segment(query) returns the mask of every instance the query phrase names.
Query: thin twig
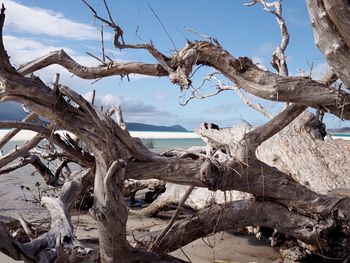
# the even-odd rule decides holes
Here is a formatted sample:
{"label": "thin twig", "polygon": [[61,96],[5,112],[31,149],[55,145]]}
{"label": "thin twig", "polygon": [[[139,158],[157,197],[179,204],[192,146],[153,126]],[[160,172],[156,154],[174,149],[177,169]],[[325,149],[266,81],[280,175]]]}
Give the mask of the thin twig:
{"label": "thin twig", "polygon": [[24,231],[28,236],[30,239],[31,241],[34,236],[34,235],[30,227],[24,218],[22,214],[18,211],[18,220],[20,221],[20,225],[21,224]]}
{"label": "thin twig", "polygon": [[100,62],[105,65],[107,65],[107,63],[103,60],[92,54],[88,52],[86,52],[86,54],[94,58]]}
{"label": "thin twig", "polygon": [[101,32],[100,30],[101,34],[101,43],[102,55],[102,59],[105,63],[106,61],[105,51],[104,44],[104,37],[103,24],[101,27]]}
{"label": "thin twig", "polygon": [[91,11],[92,12],[94,17],[99,20],[105,23],[112,28],[115,28],[116,25],[109,21],[99,16],[96,11],[86,0],[82,0],[87,6]]}
{"label": "thin twig", "polygon": [[192,263],[191,259],[190,259],[183,249],[182,246],[180,249],[183,254],[187,259],[188,261]]}
{"label": "thin twig", "polygon": [[114,24],[116,24],[113,19],[109,8],[106,0],[103,0],[104,2],[105,7],[109,17],[110,21]]}
{"label": "thin twig", "polygon": [[189,27],[185,27],[185,29],[198,36],[202,38],[206,39],[210,41],[213,41],[213,38],[207,35],[205,35],[201,33],[200,33],[193,29]]}
{"label": "thin twig", "polygon": [[180,209],[187,199],[194,189],[195,188],[194,186],[190,186],[180,201],[178,205],[178,207],[167,226],[166,227],[160,234],[152,245],[151,250],[155,250],[159,245],[168,232],[175,222],[180,212]]}
{"label": "thin twig", "polygon": [[106,54],[106,58],[112,63],[115,62],[107,55]]}
{"label": "thin twig", "polygon": [[162,27],[164,31],[168,37],[172,44],[175,50],[176,52],[177,50],[176,46],[172,38],[166,29],[163,23],[152,7],[147,1],[147,4],[150,9]]}
{"label": "thin twig", "polygon": [[94,105],[95,101],[96,91],[94,88],[92,95],[91,104]]}

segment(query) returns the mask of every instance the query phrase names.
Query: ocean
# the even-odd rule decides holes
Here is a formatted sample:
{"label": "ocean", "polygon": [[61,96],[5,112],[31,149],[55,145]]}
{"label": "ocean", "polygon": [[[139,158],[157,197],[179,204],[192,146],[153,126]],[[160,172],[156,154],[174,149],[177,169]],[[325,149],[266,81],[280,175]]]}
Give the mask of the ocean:
{"label": "ocean", "polygon": [[150,148],[150,150],[157,153],[161,153],[173,148],[186,149],[192,146],[205,146],[205,145],[204,141],[198,138],[175,139],[155,139],[151,138],[153,139],[142,139],[142,141],[146,146]]}

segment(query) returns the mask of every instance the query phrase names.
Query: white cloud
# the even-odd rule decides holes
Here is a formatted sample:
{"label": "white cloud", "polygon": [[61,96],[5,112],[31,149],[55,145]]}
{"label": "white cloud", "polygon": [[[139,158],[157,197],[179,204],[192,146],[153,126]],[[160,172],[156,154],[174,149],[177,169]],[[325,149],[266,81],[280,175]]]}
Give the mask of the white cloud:
{"label": "white cloud", "polygon": [[[96,66],[100,64],[96,59],[84,53],[78,53],[77,51],[65,46],[53,45],[42,43],[36,40],[9,35],[4,35],[4,41],[5,47],[10,57],[11,62],[14,66],[18,67],[22,65],[49,53],[50,52],[62,49],[76,61],[82,65],[87,66]],[[60,80],[64,85],[67,85],[73,88],[76,87],[89,86],[94,80],[83,80],[76,76],[72,77],[72,74],[62,67],[58,65],[52,65],[36,72],[35,75],[41,78],[45,83],[50,84],[55,73],[59,73],[61,75]],[[134,74],[130,74],[129,78],[134,81],[140,80],[146,78],[154,78],[152,77]],[[122,52],[116,50],[114,58],[123,61],[116,56],[122,56]]]}
{"label": "white cloud", "polygon": [[[99,107],[103,106],[105,110],[109,108],[114,105],[120,105],[122,109],[125,120],[129,122],[141,122],[153,124],[163,124],[168,122],[172,120],[175,115],[167,111],[158,108],[153,105],[149,104],[145,104],[144,102],[137,100],[121,97],[123,96],[117,96],[110,94],[106,94],[108,95],[97,96],[95,100],[95,106]],[[82,95],[86,100],[91,101],[92,97],[92,92],[88,92]]]}
{"label": "white cloud", "polygon": [[58,50],[64,48],[67,53],[72,53],[72,50],[66,47],[62,47],[46,45],[39,42],[31,39],[13,36],[9,35],[4,35],[4,42],[6,50],[7,50],[12,62],[19,65],[30,61],[39,57],[47,54],[52,51]]}
{"label": "white cloud", "polygon": [[[86,66],[95,66],[101,63],[97,61],[97,60],[88,55],[82,54],[77,53],[76,51],[64,46],[59,46],[47,45],[31,39],[6,35],[4,38],[4,43],[10,58],[12,64],[17,67],[32,60],[40,57],[49,53],[50,52],[58,50],[63,49],[75,60],[79,63]],[[35,71],[35,75],[41,78],[47,85],[51,85],[52,80],[56,72],[60,74],[60,83],[68,86],[74,89],[84,87],[90,87],[93,80],[85,80],[73,75],[67,70],[62,67],[58,65],[52,65],[36,72]]]}
{"label": "white cloud", "polygon": [[9,35],[5,35],[3,38],[5,47],[10,56],[12,61],[17,64],[22,64],[38,58],[51,52],[63,49],[63,50],[79,63],[88,66],[95,66],[101,63],[97,61],[97,60],[87,55],[78,53],[74,50],[68,47],[61,45],[57,46],[45,44],[33,39],[20,37]]}
{"label": "white cloud", "polygon": [[[62,14],[56,13],[50,10],[34,7],[29,7],[18,3],[12,0],[2,0],[6,8],[6,17],[5,26],[20,32],[39,35],[44,35],[63,38],[79,40],[100,40],[100,32],[93,26],[73,21],[64,17]],[[107,33],[105,35],[106,39],[110,39],[112,35]]]}
{"label": "white cloud", "polygon": [[60,46],[49,45],[32,39],[8,35],[3,36],[5,47],[10,57],[11,61],[17,65],[21,65],[30,61],[38,58],[51,52],[56,51],[62,49],[68,54],[75,60],[79,63],[86,66],[95,66],[101,63],[97,61],[97,60],[87,55],[78,53],[74,50],[68,47],[60,45]]}

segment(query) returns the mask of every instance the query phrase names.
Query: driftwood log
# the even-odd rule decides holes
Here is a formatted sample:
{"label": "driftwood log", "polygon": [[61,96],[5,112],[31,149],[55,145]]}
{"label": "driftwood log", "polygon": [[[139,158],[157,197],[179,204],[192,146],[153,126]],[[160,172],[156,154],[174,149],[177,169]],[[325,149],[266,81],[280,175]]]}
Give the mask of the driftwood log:
{"label": "driftwood log", "polygon": [[[12,66],[2,40],[2,30],[5,20],[5,7],[0,11],[0,101],[14,101],[22,104],[36,114],[52,122],[49,126],[26,122],[2,122],[2,128],[28,129],[40,132],[19,155],[1,158],[0,162],[8,163],[25,153],[43,138],[51,139],[85,170],[65,183],[58,197],[43,197],[42,202],[52,215],[51,230],[28,243],[22,243],[14,239],[0,223],[0,250],[14,259],[41,262],[79,261],[90,262],[182,262],[166,254],[196,239],[224,229],[255,225],[277,229],[282,233],[299,240],[310,253],[320,254],[325,258],[335,258],[345,261],[349,259],[350,249],[350,197],[325,193],[334,187],[328,179],[337,176],[341,185],[349,186],[348,178],[340,172],[332,173],[339,162],[346,162],[347,143],[319,142],[316,134],[301,132],[293,134],[293,121],[300,116],[311,121],[312,117],[302,114],[308,107],[350,120],[350,95],[347,89],[334,88],[329,81],[319,81],[306,77],[289,76],[283,55],[287,42],[283,21],[279,19],[283,40],[273,59],[278,74],[259,68],[247,57],[235,57],[227,51],[216,41],[201,41],[189,42],[170,57],[162,54],[151,44],[126,44],[123,37],[123,30],[111,19],[102,19],[92,7],[88,5],[94,16],[101,20],[115,31],[114,46],[120,49],[142,49],[150,53],[156,60],[156,64],[147,64],[140,62],[113,62],[95,67],[87,67],[76,62],[62,50],[48,54],[16,68]],[[96,108],[73,90],[59,83],[57,77],[52,87],[48,87],[37,77],[29,75],[52,64],[59,64],[78,77],[89,79],[134,73],[152,76],[167,77],[182,90],[190,88],[192,68],[197,65],[210,66],[222,74],[236,86],[260,98],[289,103],[283,111],[263,125],[235,134],[225,131],[199,128],[201,135],[206,138],[210,146],[205,153],[176,154],[158,155],[151,152],[137,139],[132,138],[124,126],[116,122],[108,115]],[[235,190],[249,194],[252,198],[220,204],[214,204],[188,219],[175,223],[156,245],[146,251],[132,246],[126,239],[126,224],[128,212],[123,193],[125,179],[143,180],[148,179],[158,179],[177,184],[223,191]],[[349,1],[338,1],[336,6],[327,0],[307,1],[317,42],[339,79],[349,87],[349,15],[339,15],[349,10]],[[90,243],[83,244],[73,236],[69,212],[70,205],[80,192],[89,173],[94,180],[94,204],[90,211],[98,226],[99,238],[98,250]],[[83,142],[91,147],[92,154],[87,154],[71,141],[52,135],[52,129],[62,128],[73,133]],[[322,165],[327,168],[323,173],[319,173],[314,161],[329,147],[341,149],[341,156]],[[313,155],[308,165],[300,154],[295,168],[284,155],[290,150],[295,154],[299,154],[295,144],[301,141],[303,149],[307,148],[310,139],[309,150],[302,154],[306,156]],[[273,152],[277,157],[264,159],[264,143],[270,139],[275,140]],[[275,7],[262,0],[255,1],[250,4],[263,3],[270,12]],[[285,130],[299,138],[284,136]],[[319,178],[315,184],[313,179],[316,174],[327,178]],[[338,45],[330,42],[335,34]],[[277,17],[281,10],[275,4]]]}

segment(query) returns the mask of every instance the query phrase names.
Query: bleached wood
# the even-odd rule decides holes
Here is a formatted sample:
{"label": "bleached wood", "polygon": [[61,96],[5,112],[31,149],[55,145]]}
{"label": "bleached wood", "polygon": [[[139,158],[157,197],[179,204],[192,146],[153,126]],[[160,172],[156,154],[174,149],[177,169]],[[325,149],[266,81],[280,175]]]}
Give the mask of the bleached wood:
{"label": "bleached wood", "polygon": [[313,29],[315,41],[316,44],[327,60],[329,64],[337,75],[347,87],[350,87],[350,63],[349,65],[350,57],[350,34],[349,29],[350,22],[349,13],[350,11],[349,6],[349,2],[345,0],[334,1],[328,0],[320,0],[316,1],[308,0],[306,1]]}
{"label": "bleached wood", "polygon": [[[308,106],[350,120],[349,94],[343,90],[330,87],[328,83],[322,83],[309,78],[281,76],[259,68],[248,58],[243,57],[235,58],[216,41],[209,42],[203,41],[189,42],[170,57],[165,56],[150,44],[125,44],[121,28],[113,21],[103,20],[92,7],[88,5],[95,17],[107,23],[115,31],[114,46],[121,48],[142,49],[152,54],[158,64],[147,64],[135,62],[117,62],[96,67],[85,67],[78,64],[62,51],[55,52],[33,61],[16,71],[11,65],[1,38],[0,45],[0,100],[5,101],[15,101],[23,104],[37,114],[51,121],[52,125],[72,132],[91,147],[93,157],[84,158],[82,153],[76,155],[94,172],[94,204],[90,212],[96,220],[99,236],[99,251],[85,249],[73,235],[68,212],[68,207],[83,187],[82,183],[66,185],[58,198],[50,197],[42,199],[52,216],[51,231],[27,244],[16,243],[19,253],[35,261],[50,261],[57,258],[61,261],[67,261],[68,255],[75,259],[96,261],[100,257],[101,262],[173,262],[178,260],[165,255],[141,251],[132,247],[126,239],[127,208],[124,200],[123,189],[125,179],[159,179],[175,183],[214,190],[237,190],[254,195],[256,199],[215,206],[214,214],[204,212],[188,221],[178,223],[184,228],[172,228],[174,235],[163,241],[170,242],[163,249],[171,249],[188,243],[192,240],[209,234],[213,226],[224,227],[224,221],[217,222],[218,213],[229,217],[238,216],[235,225],[264,225],[278,228],[283,232],[312,246],[317,242],[316,251],[327,252],[328,256],[344,257],[349,254],[350,238],[348,231],[350,214],[349,199],[334,195],[320,194],[299,183],[288,174],[258,159],[255,152],[256,147],[288,125]],[[206,65],[216,69],[237,86],[254,95],[269,100],[295,103],[264,126],[231,137],[208,130],[205,136],[211,147],[204,156],[199,150],[186,153],[176,151],[163,155],[154,154],[108,116],[94,108],[88,101],[68,87],[58,84],[52,89],[35,77],[27,78],[23,76],[52,64],[60,64],[71,72],[83,78],[96,78],[114,75],[125,75],[135,73],[153,76],[166,76],[183,90],[188,89],[191,83],[190,76],[194,65]],[[0,226],[2,244],[0,248],[15,258],[19,256],[12,250],[14,241]],[[181,229],[194,226],[204,227],[195,235],[190,231],[182,235]],[[5,15],[2,8],[0,18],[0,25],[2,30]],[[75,146],[69,151],[73,155],[79,149]],[[336,240],[341,235],[342,241]]]}

